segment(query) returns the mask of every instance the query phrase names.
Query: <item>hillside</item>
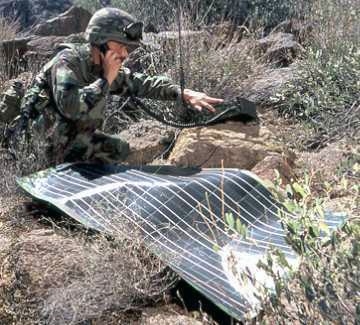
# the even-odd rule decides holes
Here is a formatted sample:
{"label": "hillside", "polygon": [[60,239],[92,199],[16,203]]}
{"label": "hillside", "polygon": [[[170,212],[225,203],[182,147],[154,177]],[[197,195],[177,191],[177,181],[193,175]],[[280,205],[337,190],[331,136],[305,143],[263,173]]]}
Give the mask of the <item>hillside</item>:
{"label": "hillside", "polygon": [[[247,324],[360,324],[360,245],[360,196],[360,27],[358,21],[360,6],[358,1],[292,1],[281,5],[276,1],[242,1],[223,0],[183,1],[181,8],[181,38],[182,62],[180,62],[177,1],[169,1],[166,6],[157,1],[134,0],[128,1],[77,1],[54,2],[0,1],[0,36],[0,91],[6,91],[13,80],[18,81],[20,97],[42,65],[51,57],[59,44],[69,42],[85,42],[83,32],[93,11],[110,3],[126,10],[145,22],[147,48],[134,53],[126,63],[133,71],[144,71],[149,74],[162,74],[179,81],[179,68],[183,64],[186,87],[203,91],[231,103],[239,96],[256,104],[259,119],[248,121],[230,119],[210,126],[185,129],[165,125],[155,120],[120,96],[109,96],[103,130],[120,136],[129,142],[132,153],[124,164],[133,165],[149,164],[207,168],[237,168],[251,171],[264,180],[274,196],[300,218],[295,221],[284,218],[282,222],[289,243],[299,255],[301,263],[298,269],[292,269],[277,251],[270,252],[262,268],[275,282],[276,295],[265,290],[262,299],[262,312],[255,318],[248,317],[243,322]],[[31,139],[31,145],[21,147],[16,162],[6,147],[5,126],[18,112],[6,111],[0,106],[1,151],[0,166],[0,324],[232,324],[236,322],[178,279],[177,275],[145,248],[140,239],[128,237],[110,238],[84,228],[74,221],[32,200],[16,187],[16,178],[44,169],[49,164],[37,150],[42,144],[42,139]],[[170,119],[185,123],[189,117],[184,109],[169,102],[145,100],[147,107]],[[347,220],[342,228],[320,240],[318,234],[326,232],[322,218],[325,213],[340,213]],[[275,263],[290,275],[284,279],[277,272]],[[193,113],[192,119],[199,122],[205,116]]]}

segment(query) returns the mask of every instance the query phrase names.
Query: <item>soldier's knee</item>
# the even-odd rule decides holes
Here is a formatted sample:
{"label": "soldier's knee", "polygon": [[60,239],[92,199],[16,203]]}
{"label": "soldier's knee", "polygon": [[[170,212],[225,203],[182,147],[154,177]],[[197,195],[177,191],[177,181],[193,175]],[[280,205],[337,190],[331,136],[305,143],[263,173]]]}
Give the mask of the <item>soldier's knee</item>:
{"label": "soldier's knee", "polygon": [[114,158],[115,159],[121,161],[126,159],[130,152],[130,148],[129,143],[119,138],[114,141],[112,151],[111,149],[111,154]]}
{"label": "soldier's knee", "polygon": [[96,133],[93,140],[94,146],[94,157],[96,160],[100,160],[107,163],[113,163],[125,160],[129,154],[130,150],[129,143],[115,136],[109,136],[111,135]]}

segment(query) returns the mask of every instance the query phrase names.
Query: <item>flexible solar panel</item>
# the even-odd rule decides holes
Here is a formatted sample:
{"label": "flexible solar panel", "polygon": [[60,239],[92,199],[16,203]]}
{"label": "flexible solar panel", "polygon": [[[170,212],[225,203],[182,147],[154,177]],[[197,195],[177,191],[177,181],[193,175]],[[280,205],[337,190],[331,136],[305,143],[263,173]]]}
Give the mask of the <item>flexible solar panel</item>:
{"label": "flexible solar panel", "polygon": [[[255,286],[249,281],[243,281],[242,272],[250,272],[258,282],[271,287],[271,279],[263,272],[257,268],[257,263],[271,247],[280,249],[292,264],[296,264],[297,258],[294,252],[285,240],[285,235],[278,218],[279,203],[274,200],[271,194],[252,173],[236,169],[183,169],[167,166],[135,168],[120,166],[78,163],[61,165],[18,180],[19,185],[34,197],[44,201],[59,209],[85,226],[114,236],[125,233],[143,238],[144,244],[169,265],[183,278],[230,315],[240,320],[247,314],[255,315],[259,307]],[[331,228],[337,227],[340,222],[335,216],[329,216],[326,221]]]}

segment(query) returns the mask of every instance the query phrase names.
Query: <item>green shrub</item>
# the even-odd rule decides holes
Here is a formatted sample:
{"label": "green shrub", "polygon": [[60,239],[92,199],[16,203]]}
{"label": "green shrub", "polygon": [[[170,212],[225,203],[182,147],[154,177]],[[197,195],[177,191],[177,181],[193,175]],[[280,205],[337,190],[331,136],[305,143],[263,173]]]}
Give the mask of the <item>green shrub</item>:
{"label": "green shrub", "polygon": [[312,22],[313,30],[308,36],[305,46],[306,50],[298,65],[296,77],[284,90],[273,99],[283,115],[303,121],[313,132],[313,136],[304,143],[306,147],[320,147],[331,141],[350,136],[355,139],[359,137],[360,123],[360,84],[359,80],[360,70],[360,28],[357,18],[360,12],[360,2],[353,0],[348,1],[342,0],[335,0],[330,3],[321,0],[313,3],[311,14],[306,19]]}
{"label": "green shrub", "polygon": [[[356,213],[356,209],[359,205],[359,185],[345,174],[338,180],[340,184],[324,185],[326,194],[324,198],[319,198],[319,194],[313,191],[313,184],[310,175],[305,175],[304,179],[287,186],[286,193],[279,188],[279,178],[272,187],[275,195],[295,217],[291,217],[286,213],[279,213],[286,235],[286,240],[299,255],[299,267],[293,267],[281,252],[277,250],[269,252],[266,259],[260,262],[258,266],[264,270],[273,280],[275,285],[275,292],[264,288],[263,305],[264,314],[260,318],[261,324],[289,324],[299,321],[303,324],[356,324],[359,317],[359,310],[358,291],[360,283],[360,248],[359,244],[360,236],[360,220]],[[345,224],[338,230],[331,232],[324,222],[324,202],[337,191],[336,186],[341,186],[346,193],[353,198],[351,204],[351,215],[347,215]],[[353,163],[352,168],[354,177],[360,177],[358,164]],[[288,273],[287,277],[280,276],[283,272]],[[322,233],[323,237],[318,236]]]}

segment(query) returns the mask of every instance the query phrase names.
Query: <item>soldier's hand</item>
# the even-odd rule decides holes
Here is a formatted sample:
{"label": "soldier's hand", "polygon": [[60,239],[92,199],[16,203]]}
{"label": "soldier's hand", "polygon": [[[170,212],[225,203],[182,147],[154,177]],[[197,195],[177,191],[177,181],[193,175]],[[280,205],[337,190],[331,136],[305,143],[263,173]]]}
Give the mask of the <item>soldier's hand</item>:
{"label": "soldier's hand", "polygon": [[209,111],[211,112],[215,112],[216,111],[213,105],[221,103],[225,100],[217,98],[215,98],[211,97],[204,93],[195,91],[188,89],[186,89],[185,88],[183,98],[184,96],[184,100],[197,110],[201,112],[204,108]]}
{"label": "soldier's hand", "polygon": [[124,60],[124,58],[120,55],[114,51],[110,50],[108,50],[105,55],[101,52],[102,59],[103,73],[104,77],[108,82],[110,86],[112,83],[116,78]]}

